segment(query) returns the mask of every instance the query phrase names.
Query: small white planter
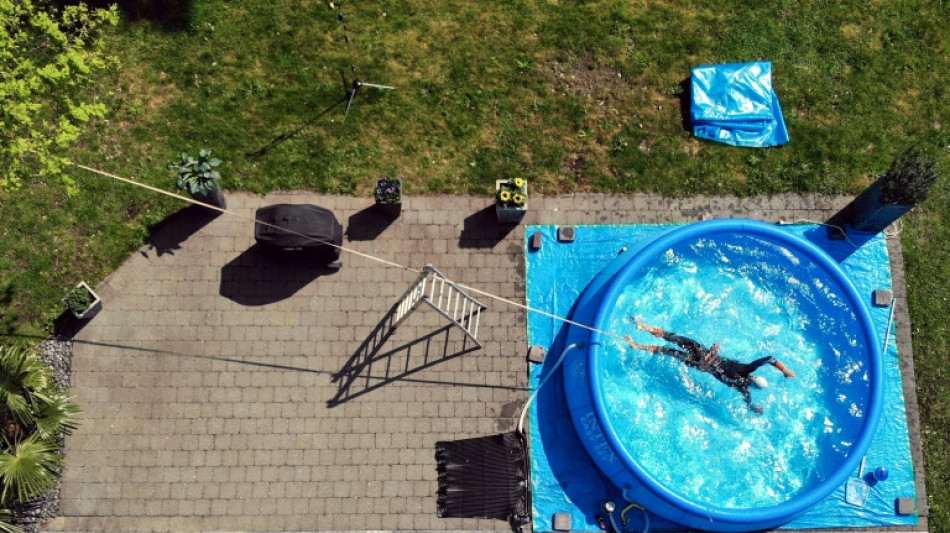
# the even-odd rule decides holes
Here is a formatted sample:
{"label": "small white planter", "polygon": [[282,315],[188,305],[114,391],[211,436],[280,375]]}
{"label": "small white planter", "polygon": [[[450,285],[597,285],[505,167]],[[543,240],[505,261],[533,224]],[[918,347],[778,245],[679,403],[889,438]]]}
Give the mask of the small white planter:
{"label": "small white planter", "polygon": [[91,318],[101,310],[102,306],[101,300],[97,294],[83,280],[72,290],[85,290],[91,295],[92,301],[86,308],[81,310],[73,309],[68,305],[67,297],[63,297],[63,303],[77,319],[82,320]]}

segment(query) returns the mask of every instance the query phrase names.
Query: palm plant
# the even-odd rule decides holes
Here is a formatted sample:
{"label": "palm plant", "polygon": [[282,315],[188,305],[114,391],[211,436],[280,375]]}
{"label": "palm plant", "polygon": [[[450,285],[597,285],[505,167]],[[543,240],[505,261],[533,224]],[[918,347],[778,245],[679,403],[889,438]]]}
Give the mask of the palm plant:
{"label": "palm plant", "polygon": [[4,509],[0,509],[0,533],[21,533],[23,529],[11,523],[14,517],[11,511]]}
{"label": "palm plant", "polygon": [[[56,486],[63,464],[63,458],[60,452],[62,437],[74,431],[79,425],[79,410],[53,380],[51,369],[43,362],[33,348],[20,344],[11,346],[0,346],[0,420],[3,424],[0,434],[0,510],[40,497]],[[14,515],[0,512],[0,533],[11,532],[8,518]]]}
{"label": "palm plant", "polygon": [[34,434],[14,444],[10,448],[0,454],[0,506],[16,502],[25,502],[44,494],[56,486],[63,463],[63,457],[59,452],[59,445],[49,440],[40,438],[39,434]]}
{"label": "palm plant", "polygon": [[78,406],[71,402],[71,398],[61,391],[56,391],[46,395],[46,400],[38,402],[34,415],[35,433],[44,439],[57,439],[64,435],[70,434],[78,428],[80,421],[78,416],[80,412]]}
{"label": "palm plant", "polygon": [[50,368],[44,364],[36,352],[24,345],[14,345],[12,346],[0,346],[0,417],[3,421],[5,430],[10,423],[25,427],[33,423],[34,419],[33,407],[39,402],[48,399],[43,395],[52,385]]}

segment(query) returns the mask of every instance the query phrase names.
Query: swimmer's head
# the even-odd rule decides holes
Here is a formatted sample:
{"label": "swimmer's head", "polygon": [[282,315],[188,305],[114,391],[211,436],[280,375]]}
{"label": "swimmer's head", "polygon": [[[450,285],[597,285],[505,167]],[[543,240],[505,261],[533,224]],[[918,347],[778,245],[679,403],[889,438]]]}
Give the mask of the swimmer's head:
{"label": "swimmer's head", "polygon": [[756,386],[757,388],[764,389],[768,387],[768,382],[764,377],[758,376],[751,376],[751,380],[752,384]]}

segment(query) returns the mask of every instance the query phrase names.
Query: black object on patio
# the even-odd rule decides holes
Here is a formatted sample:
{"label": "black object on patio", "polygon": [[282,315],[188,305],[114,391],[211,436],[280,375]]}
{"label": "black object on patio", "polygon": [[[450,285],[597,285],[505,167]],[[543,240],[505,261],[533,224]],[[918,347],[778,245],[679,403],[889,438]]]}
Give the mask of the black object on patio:
{"label": "black object on patio", "polygon": [[530,520],[528,508],[527,459],[523,437],[517,431],[490,436],[453,441],[441,441],[436,443],[436,458],[438,465],[438,494],[437,509],[439,517],[489,518],[509,521],[513,529],[518,530]]}
{"label": "black object on patio", "polygon": [[330,268],[340,268],[341,264],[339,260],[343,234],[343,228],[332,212],[327,209],[309,204],[276,204],[258,209],[255,216],[255,239],[263,248],[276,255],[287,258],[297,257],[323,264]]}

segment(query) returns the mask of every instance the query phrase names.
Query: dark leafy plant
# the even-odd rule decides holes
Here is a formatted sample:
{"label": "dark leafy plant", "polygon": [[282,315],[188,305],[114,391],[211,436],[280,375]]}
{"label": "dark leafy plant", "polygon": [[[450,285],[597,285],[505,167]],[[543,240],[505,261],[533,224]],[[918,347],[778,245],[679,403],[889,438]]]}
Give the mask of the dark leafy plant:
{"label": "dark leafy plant", "polygon": [[402,182],[400,178],[381,177],[377,181],[375,192],[374,191],[375,198],[378,203],[390,204],[401,203]]}
{"label": "dark leafy plant", "polygon": [[197,158],[181,152],[179,161],[169,161],[165,167],[169,170],[175,170],[178,175],[176,183],[178,189],[186,191],[193,195],[202,195],[210,193],[215,187],[220,175],[214,168],[220,165],[221,161],[216,158],[211,158],[211,149],[202,149]]}
{"label": "dark leafy plant", "polygon": [[81,313],[86,310],[92,305],[94,298],[91,292],[83,286],[79,285],[69,290],[63,300],[64,304],[67,308],[69,310],[75,313]]}
{"label": "dark leafy plant", "polygon": [[936,161],[932,158],[927,157],[917,148],[912,147],[896,158],[882,178],[881,203],[888,205],[916,205],[926,199],[931,188],[938,178],[938,174],[935,169]]}

